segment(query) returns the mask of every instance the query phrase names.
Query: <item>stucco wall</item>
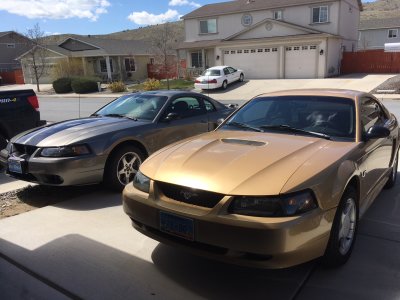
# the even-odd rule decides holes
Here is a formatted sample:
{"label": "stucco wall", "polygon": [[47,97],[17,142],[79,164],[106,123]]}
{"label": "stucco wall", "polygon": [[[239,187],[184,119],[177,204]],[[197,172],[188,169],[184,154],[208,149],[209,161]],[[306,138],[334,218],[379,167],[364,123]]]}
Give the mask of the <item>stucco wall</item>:
{"label": "stucco wall", "polygon": [[[327,2],[329,9],[329,22],[322,24],[311,24],[311,6],[306,5],[284,8],[283,11],[283,21],[296,24],[305,27],[316,30],[333,34],[338,34],[339,32],[338,20],[339,16],[339,1],[334,2]],[[199,34],[199,19],[185,19],[185,27],[186,41],[190,42],[198,40],[203,40],[224,39],[246,28],[246,27],[242,25],[241,20],[243,13],[237,13],[239,14],[222,15],[217,17],[217,34]],[[273,10],[260,11],[250,12],[253,19],[253,25],[267,18],[273,18]]]}
{"label": "stucco wall", "polygon": [[325,77],[331,77],[339,74],[340,69],[340,65],[342,54],[341,45],[342,47],[342,42],[340,39],[330,38],[327,43],[327,49],[326,53],[327,57],[326,68]]}
{"label": "stucco wall", "polygon": [[340,5],[340,14],[339,31],[339,35],[346,39],[357,41],[358,37],[358,26],[360,17],[360,13],[357,0],[341,0]]}

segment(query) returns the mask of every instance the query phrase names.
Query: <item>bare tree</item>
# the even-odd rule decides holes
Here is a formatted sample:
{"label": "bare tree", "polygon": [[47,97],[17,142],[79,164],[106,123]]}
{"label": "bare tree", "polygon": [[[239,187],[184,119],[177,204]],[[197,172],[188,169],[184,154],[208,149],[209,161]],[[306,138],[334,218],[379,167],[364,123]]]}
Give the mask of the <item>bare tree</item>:
{"label": "bare tree", "polygon": [[37,87],[37,91],[40,91],[39,81],[42,76],[46,73],[48,66],[46,63],[46,56],[47,52],[45,35],[43,31],[42,32],[38,23],[36,23],[33,28],[28,29],[24,35],[31,40],[28,42],[30,50],[27,54],[27,63],[26,67],[29,68],[30,73],[34,78],[36,82]]}
{"label": "bare tree", "polygon": [[170,84],[169,80],[172,74],[175,74],[176,66],[176,55],[174,50],[179,38],[179,34],[177,30],[168,23],[166,23],[160,26],[163,26],[162,30],[155,31],[152,37],[152,46],[155,56],[155,63],[162,66],[157,70],[161,73],[163,73],[166,75],[167,83],[167,88],[170,89]]}

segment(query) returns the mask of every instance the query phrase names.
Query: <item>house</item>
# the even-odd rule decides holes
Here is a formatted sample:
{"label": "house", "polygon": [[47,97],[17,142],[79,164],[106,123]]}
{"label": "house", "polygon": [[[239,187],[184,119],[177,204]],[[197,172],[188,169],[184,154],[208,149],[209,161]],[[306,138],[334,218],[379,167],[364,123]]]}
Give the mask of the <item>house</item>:
{"label": "house", "polygon": [[342,51],[354,51],[357,46],[359,17],[362,5],[360,0],[238,0],[205,5],[183,16],[185,31],[185,40],[179,47],[181,56],[182,51],[186,52],[187,67],[192,68],[204,68],[216,65],[230,65],[244,70],[247,78],[323,78],[339,74]]}
{"label": "house", "polygon": [[384,44],[389,44],[400,43],[400,18],[390,18],[386,19],[376,19],[364,20],[360,21],[359,30],[358,50],[373,50],[384,49]]}
{"label": "house", "polygon": [[31,46],[30,40],[26,37],[20,34],[13,31],[7,31],[5,32],[0,32],[0,72],[5,72],[10,71],[21,68],[19,61],[14,60],[19,56],[29,50]]}
{"label": "house", "polygon": [[[100,78],[104,81],[127,80],[141,80],[147,78],[147,65],[151,63],[154,59],[151,53],[151,43],[141,40],[128,40],[102,39],[89,36],[75,36],[69,37],[57,44],[49,44],[42,47],[45,52],[45,59],[43,64],[46,64],[45,74],[39,78],[40,83],[51,83],[55,78],[55,70],[67,65],[71,68],[80,68],[83,76],[95,76]],[[35,83],[32,68],[32,60],[30,56],[30,50],[19,57],[23,70],[25,82],[30,83]]]}

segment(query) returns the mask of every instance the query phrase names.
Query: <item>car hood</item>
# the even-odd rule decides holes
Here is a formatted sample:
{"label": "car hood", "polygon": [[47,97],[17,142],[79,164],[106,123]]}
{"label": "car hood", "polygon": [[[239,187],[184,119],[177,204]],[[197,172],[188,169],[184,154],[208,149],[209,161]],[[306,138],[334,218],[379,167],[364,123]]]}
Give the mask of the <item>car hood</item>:
{"label": "car hood", "polygon": [[141,171],[147,176],[154,180],[231,195],[278,195],[289,178],[306,162],[322,149],[327,148],[332,144],[339,143],[319,138],[283,134],[236,131],[224,131],[220,130],[198,136],[165,148],[157,152],[147,160],[141,167]]}
{"label": "car hood", "polygon": [[30,130],[22,133],[13,138],[12,142],[16,143],[41,147],[60,146],[72,144],[95,136],[128,128],[140,126],[149,123],[147,122],[139,121],[123,118],[99,117],[90,117],[88,118],[75,119],[52,124]]}

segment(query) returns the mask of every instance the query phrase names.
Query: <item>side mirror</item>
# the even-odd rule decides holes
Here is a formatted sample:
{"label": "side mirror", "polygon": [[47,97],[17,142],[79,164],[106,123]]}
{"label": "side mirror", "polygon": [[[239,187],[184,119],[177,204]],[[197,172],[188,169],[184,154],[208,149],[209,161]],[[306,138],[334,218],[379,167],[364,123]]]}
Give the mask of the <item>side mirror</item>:
{"label": "side mirror", "polygon": [[390,130],[383,126],[377,125],[370,127],[369,129],[365,136],[366,140],[382,138],[385,138],[389,136],[390,134]]}
{"label": "side mirror", "polygon": [[179,114],[172,112],[170,113],[168,113],[168,114],[165,118],[164,120],[166,121],[170,121],[175,120],[179,118]]}

